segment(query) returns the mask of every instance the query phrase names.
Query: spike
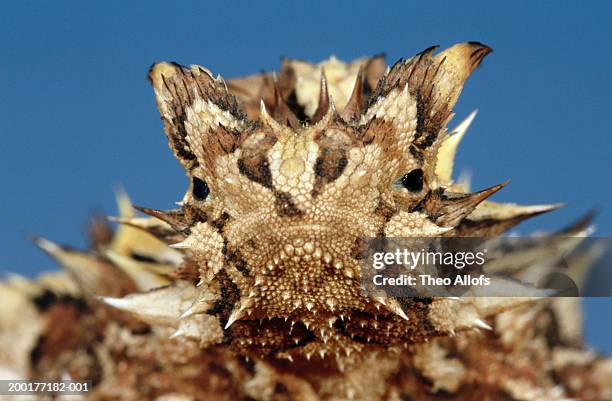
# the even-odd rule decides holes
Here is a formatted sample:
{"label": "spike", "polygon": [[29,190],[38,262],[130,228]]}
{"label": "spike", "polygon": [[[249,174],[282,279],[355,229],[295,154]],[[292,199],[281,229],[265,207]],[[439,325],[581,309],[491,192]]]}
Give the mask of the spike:
{"label": "spike", "polygon": [[106,216],[106,220],[117,223],[121,224],[130,225],[130,226],[144,230],[147,230],[150,226],[150,219],[144,218],[131,217],[111,216]]}
{"label": "spike", "polygon": [[98,298],[103,302],[109,305],[118,309],[126,310],[130,310],[132,303],[129,299],[123,298],[103,297]]}
{"label": "spike", "polygon": [[164,211],[140,206],[137,205],[133,205],[133,208],[141,212],[153,217],[166,223],[175,230],[179,232],[185,232],[189,227],[185,220],[184,214],[182,210],[178,209]]}
{"label": "spike", "polygon": [[92,295],[121,296],[129,292],[134,290],[134,282],[119,270],[107,262],[98,259],[92,255],[63,247],[53,242],[41,237],[34,237],[33,240],[36,245],[48,254],[60,264],[77,283],[84,293]]}
{"label": "spike", "polygon": [[274,83],[274,87],[275,105],[273,113],[273,116],[276,121],[282,125],[290,127],[295,130],[301,128],[301,123],[286,103],[284,99],[275,76]]}
{"label": "spike", "polygon": [[489,237],[498,235],[527,219],[563,207],[563,204],[524,206],[508,203],[499,203],[488,201],[484,201],[462,222],[450,234],[457,236],[476,236]]}
{"label": "spike", "polygon": [[456,127],[452,130],[450,134],[441,144],[438,150],[435,171],[438,178],[444,185],[450,185],[452,182],[452,177],[455,155],[459,144],[471,124],[477,115],[478,110],[474,110]]}
{"label": "spike", "polygon": [[493,330],[491,326],[481,319],[475,319],[473,322],[474,326],[475,326],[482,329],[489,330]]}
{"label": "spike", "polygon": [[184,332],[180,329],[178,329],[172,334],[167,338],[172,339],[185,335],[184,334]]}
{"label": "spike", "polygon": [[302,304],[301,300],[297,299],[296,298],[293,302],[293,306],[295,310],[296,309],[299,308]]}
{"label": "spike", "polygon": [[179,317],[179,319],[183,319],[194,315],[198,313],[198,311],[194,304],[193,306],[188,309],[182,313]]}
{"label": "spike", "polygon": [[352,92],[348,101],[341,113],[341,117],[346,121],[357,120],[362,113],[363,101],[364,72],[364,66],[362,65],[359,69]]}
{"label": "spike", "polygon": [[592,227],[592,222],[596,214],[596,210],[590,210],[583,216],[573,223],[556,233],[557,236],[562,235],[570,236],[571,235],[577,236],[579,234]]}
{"label": "spike", "polygon": [[443,76],[449,78],[445,79],[437,79],[437,90],[443,98],[448,98],[448,111],[453,108],[466,80],[469,76],[483,60],[485,56],[489,54],[493,51],[490,47],[478,42],[467,42],[457,44],[440,52],[440,53],[433,57],[434,62],[437,62],[445,72]]}
{"label": "spike", "polygon": [[438,60],[445,59],[445,64],[452,68],[459,76],[464,81],[470,73],[480,64],[485,57],[493,51],[492,48],[479,42],[464,42],[452,46],[442,51],[434,57]]}
{"label": "spike", "polygon": [[146,323],[172,326],[176,325],[181,310],[185,301],[196,297],[195,288],[188,283],[182,282],[177,282],[177,284],[164,287],[144,293],[133,294],[122,298],[104,297],[98,297],[99,300],[108,305],[113,307],[130,313]]}
{"label": "spike", "polygon": [[178,243],[171,244],[167,245],[171,248],[178,249],[187,249],[190,247],[184,242],[186,241],[182,241]]}
{"label": "spike", "polygon": [[326,76],[323,68],[321,72],[320,85],[319,104],[311,120],[311,124],[315,124],[323,119],[323,118],[328,112],[330,108],[330,99]]}
{"label": "spike", "polygon": [[44,238],[40,237],[34,237],[33,240],[36,245],[50,255],[54,257],[61,257],[65,253],[64,249],[55,243]]}
{"label": "spike", "polygon": [[227,330],[229,327],[243,316],[243,310],[244,309],[240,308],[238,309],[234,309],[231,313],[223,330]]}
{"label": "spike", "polygon": [[212,297],[202,297],[196,301],[186,310],[179,316],[181,320],[194,315],[199,314],[205,313],[211,306],[211,301],[210,303]]}
{"label": "spike", "polygon": [[482,202],[505,186],[509,182],[508,180],[502,183],[478,192],[466,194],[447,192],[441,188],[431,191],[423,201],[423,207],[430,216],[434,217],[434,223],[439,226],[446,227],[456,226],[478,206]]}
{"label": "spike", "polygon": [[120,216],[126,218],[134,217],[131,201],[126,191],[122,187],[118,187],[115,191],[115,195],[116,201]]}
{"label": "spike", "polygon": [[136,284],[140,290],[148,290],[169,284],[170,281],[162,276],[154,273],[150,271],[139,262],[131,258],[108,249],[103,254],[116,266],[126,273]]}
{"label": "spike", "polygon": [[331,264],[332,260],[332,255],[329,253],[327,252],[323,254],[323,261],[327,264]]}
{"label": "spike", "polygon": [[271,118],[267,110],[267,108],[263,99],[260,99],[260,118],[263,120],[267,121],[271,120]]}
{"label": "spike", "polygon": [[274,132],[279,132],[283,130],[283,128],[269,113],[263,99],[260,99],[260,109],[259,118],[262,123],[267,126],[271,128]]}
{"label": "spike", "polygon": [[399,316],[403,319],[407,321],[409,320],[409,317],[408,317],[399,303],[395,298],[390,298],[390,297],[386,299],[386,303],[384,305],[388,310]]}
{"label": "spike", "polygon": [[113,231],[103,215],[99,213],[94,213],[89,217],[89,221],[87,225],[87,236],[89,241],[90,249],[98,251],[108,246],[112,241]]}

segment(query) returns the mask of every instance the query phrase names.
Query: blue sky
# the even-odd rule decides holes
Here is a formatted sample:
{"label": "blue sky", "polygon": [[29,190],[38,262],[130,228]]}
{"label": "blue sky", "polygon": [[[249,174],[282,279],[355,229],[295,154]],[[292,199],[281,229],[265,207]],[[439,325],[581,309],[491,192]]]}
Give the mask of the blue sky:
{"label": "blue sky", "polygon": [[[122,183],[137,204],[166,209],[182,196],[188,182],[167,148],[151,90],[144,76],[153,61],[172,60],[185,64],[198,63],[228,78],[276,68],[281,55],[318,61],[333,54],[344,60],[386,51],[389,63],[435,44],[446,46],[466,40],[477,40],[492,46],[495,50],[469,80],[456,109],[458,121],[476,107],[481,111],[459,150],[458,168],[472,170],[474,188],[483,188],[510,179],[512,183],[495,196],[496,200],[529,203],[567,203],[565,208],[522,225],[520,231],[551,230],[563,226],[595,206],[600,210],[596,220],[599,235],[611,235],[610,124],[612,55],[608,49],[612,31],[612,2],[466,2],[310,2],[292,6],[287,2],[240,2],[227,5],[199,1],[163,2],[6,2],[0,16],[0,112],[2,143],[0,150],[0,225],[0,270],[29,274],[54,268],[54,264],[25,239],[33,232],[63,243],[84,246],[83,231],[88,214],[95,209],[114,214],[113,188]],[[587,300],[588,339],[595,347],[612,352],[610,310],[612,299]]]}

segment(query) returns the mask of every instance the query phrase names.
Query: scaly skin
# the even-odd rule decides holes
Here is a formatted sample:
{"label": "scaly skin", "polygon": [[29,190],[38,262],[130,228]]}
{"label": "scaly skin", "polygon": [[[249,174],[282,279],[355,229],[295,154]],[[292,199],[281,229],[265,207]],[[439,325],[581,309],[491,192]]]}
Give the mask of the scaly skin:
{"label": "scaly skin", "polygon": [[[197,399],[316,400],[472,400],[476,399],[558,400],[566,398],[611,399],[612,362],[582,349],[575,300],[535,300],[527,298],[412,298],[370,298],[361,293],[359,256],[364,237],[496,236],[525,219],[557,207],[499,204],[485,200],[505,184],[470,194],[465,183],[452,181],[453,157],[473,115],[449,134],[446,127],[465,80],[492,49],[477,42],[458,44],[435,55],[433,47],[386,70],[381,56],[348,64],[332,59],[319,65],[285,59],[279,75],[264,74],[225,82],[202,67],[162,63],[154,65],[149,73],[170,146],[191,182],[178,210],[165,211],[138,208],[153,218],[134,218],[123,199],[122,227],[112,235],[102,223],[93,224],[92,251],[83,254],[40,239],[36,243],[64,266],[68,274],[28,284],[9,282],[1,290],[11,298],[2,328],[7,342],[22,332],[20,345],[0,359],[7,370],[20,377],[94,379],[93,400],[193,400]],[[34,323],[10,329],[18,306]],[[586,228],[583,221],[569,231],[575,235]],[[543,252],[539,260],[554,257]]]}

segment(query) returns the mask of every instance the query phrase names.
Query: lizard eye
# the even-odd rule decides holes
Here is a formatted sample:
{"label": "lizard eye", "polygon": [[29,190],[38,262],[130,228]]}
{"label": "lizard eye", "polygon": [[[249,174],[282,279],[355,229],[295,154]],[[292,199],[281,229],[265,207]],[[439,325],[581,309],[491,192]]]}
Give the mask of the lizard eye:
{"label": "lizard eye", "polygon": [[411,192],[418,192],[422,190],[424,185],[423,176],[423,169],[415,169],[404,175],[401,179],[401,183],[404,188]]}
{"label": "lizard eye", "polygon": [[194,199],[198,201],[202,201],[206,199],[208,196],[210,192],[209,188],[205,181],[202,180],[196,177],[193,177],[193,185],[192,192]]}

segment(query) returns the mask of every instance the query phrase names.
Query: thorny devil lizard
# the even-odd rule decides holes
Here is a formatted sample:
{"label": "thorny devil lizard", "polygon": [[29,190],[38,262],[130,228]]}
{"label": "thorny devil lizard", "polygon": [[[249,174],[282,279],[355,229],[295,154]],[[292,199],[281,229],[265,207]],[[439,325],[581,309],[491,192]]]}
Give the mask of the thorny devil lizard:
{"label": "thorny devil lizard", "polygon": [[[170,147],[189,177],[190,185],[177,209],[165,211],[136,207],[151,217],[135,217],[126,196],[120,196],[120,226],[115,233],[99,218],[91,226],[91,249],[83,253],[40,238],[35,242],[63,266],[65,273],[46,274],[32,281],[14,277],[1,284],[0,363],[2,377],[93,380],[92,400],[511,400],[612,399],[612,362],[583,347],[577,299],[568,298],[447,298],[371,299],[360,293],[357,254],[361,237],[496,236],[527,218],[557,208],[496,203],[485,200],[504,185],[469,193],[467,182],[451,180],[455,150],[474,115],[449,132],[446,127],[465,80],[492,49],[479,42],[460,43],[436,54],[435,46],[387,68],[381,55],[345,64],[332,58],[317,65],[285,59],[278,74],[263,73],[226,82],[203,67],[163,63],[152,65],[149,75]],[[589,222],[583,219],[564,232],[576,235],[583,233]]]}

